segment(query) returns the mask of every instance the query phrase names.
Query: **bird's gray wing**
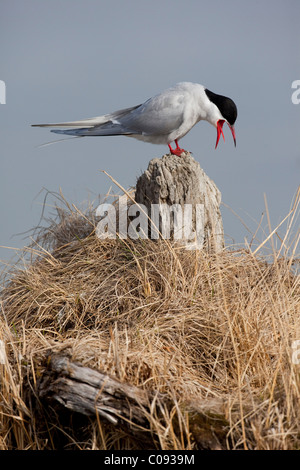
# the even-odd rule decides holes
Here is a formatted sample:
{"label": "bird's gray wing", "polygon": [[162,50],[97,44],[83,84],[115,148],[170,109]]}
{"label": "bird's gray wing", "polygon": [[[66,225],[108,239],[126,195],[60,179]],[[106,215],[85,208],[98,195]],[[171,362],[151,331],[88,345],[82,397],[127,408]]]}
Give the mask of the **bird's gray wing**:
{"label": "bird's gray wing", "polygon": [[174,96],[169,94],[164,94],[151,98],[141,105],[117,111],[106,116],[107,120],[99,124],[95,123],[94,127],[65,130],[52,130],[52,132],[64,134],[83,136],[133,135],[142,135],[155,136],[166,135],[179,128],[183,121],[184,103],[181,95]]}
{"label": "bird's gray wing", "polygon": [[134,133],[139,134],[152,136],[159,135],[167,135],[179,128],[183,121],[184,111],[184,104],[179,95],[177,97],[166,95],[159,95],[150,99],[143,104],[130,114],[125,116],[121,123],[128,128],[133,130]]}
{"label": "bird's gray wing", "polygon": [[32,127],[52,127],[81,128],[85,127],[90,128],[107,123],[108,122],[113,119],[116,119],[125,115],[129,113],[137,108],[142,105],[138,105],[136,106],[119,110],[112,113],[91,118],[75,121],[63,122],[57,123],[37,124],[33,124]]}

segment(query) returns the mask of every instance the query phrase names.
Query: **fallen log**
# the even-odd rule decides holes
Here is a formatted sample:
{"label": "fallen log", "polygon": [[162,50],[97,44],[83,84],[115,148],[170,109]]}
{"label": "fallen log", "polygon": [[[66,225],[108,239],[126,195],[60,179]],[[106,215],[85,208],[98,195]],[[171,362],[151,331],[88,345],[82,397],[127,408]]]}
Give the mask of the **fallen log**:
{"label": "fallen log", "polygon": [[[155,425],[153,427],[153,416],[157,421],[161,420],[163,428],[166,417],[174,416],[172,424],[175,433],[181,434],[178,414],[171,413],[176,408],[170,399],[164,395],[147,391],[126,383],[122,383],[115,378],[101,372],[71,361],[67,356],[53,355],[47,361],[47,366],[38,385],[38,396],[45,403],[57,402],[70,410],[91,417],[99,417],[112,425],[122,429],[138,440],[142,439],[151,448],[157,440]],[[225,439],[228,426],[223,407],[223,402],[215,399],[205,399],[200,404],[184,405],[184,413],[188,415],[189,427],[186,431],[189,439],[195,443],[197,449],[220,449],[225,448]],[[169,426],[165,423],[165,429]]]}
{"label": "fallen log", "polygon": [[55,400],[67,408],[87,416],[91,416],[97,413],[111,423],[115,425],[119,424],[122,419],[131,420],[133,424],[141,425],[145,425],[146,421],[142,412],[142,408],[149,406],[148,397],[147,393],[141,389],[121,382],[114,378],[101,372],[71,361],[65,356],[55,355],[50,358],[47,369],[39,386],[39,397]]}

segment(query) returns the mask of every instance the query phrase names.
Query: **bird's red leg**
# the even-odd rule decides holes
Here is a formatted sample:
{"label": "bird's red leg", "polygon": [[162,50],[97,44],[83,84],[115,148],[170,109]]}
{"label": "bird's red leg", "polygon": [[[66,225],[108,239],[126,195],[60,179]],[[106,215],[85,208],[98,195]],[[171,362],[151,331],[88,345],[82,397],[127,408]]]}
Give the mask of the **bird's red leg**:
{"label": "bird's red leg", "polygon": [[170,144],[168,144],[171,154],[179,156],[184,152],[186,152],[185,150],[180,148],[178,144],[177,140],[175,140],[176,148],[174,149],[173,150]]}
{"label": "bird's red leg", "polygon": [[173,154],[174,150],[172,148],[170,144],[168,144],[171,154]]}

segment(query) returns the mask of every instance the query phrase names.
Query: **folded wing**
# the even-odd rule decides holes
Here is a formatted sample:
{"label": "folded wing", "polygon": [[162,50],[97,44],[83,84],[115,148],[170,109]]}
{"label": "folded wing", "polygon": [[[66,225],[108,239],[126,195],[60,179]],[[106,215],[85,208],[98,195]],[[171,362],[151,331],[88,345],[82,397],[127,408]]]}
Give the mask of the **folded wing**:
{"label": "folded wing", "polygon": [[[120,110],[113,113],[84,120],[49,124],[35,124],[34,127],[53,127],[52,132],[63,134],[79,136],[102,136],[117,135],[156,136],[167,135],[179,128],[183,121],[183,115],[184,109],[182,100],[168,95],[158,95],[142,104],[133,107]],[[70,129],[56,129],[57,127]]]}

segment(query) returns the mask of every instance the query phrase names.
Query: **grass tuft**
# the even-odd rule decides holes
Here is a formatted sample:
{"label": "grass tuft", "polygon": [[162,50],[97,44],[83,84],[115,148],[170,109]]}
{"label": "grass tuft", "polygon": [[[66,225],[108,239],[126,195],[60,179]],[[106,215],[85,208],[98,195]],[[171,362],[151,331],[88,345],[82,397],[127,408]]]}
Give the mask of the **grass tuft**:
{"label": "grass tuft", "polygon": [[[299,237],[291,237],[292,224],[288,223],[286,235],[279,237],[277,229],[269,231],[268,240],[281,239],[279,250],[272,246],[272,262],[259,255],[263,242],[256,247],[211,254],[200,251],[189,251],[174,243],[146,240],[99,240],[95,235],[96,221],[90,209],[85,213],[70,205],[58,209],[56,220],[37,232],[34,245],[27,249],[33,256],[21,267],[11,268],[9,280],[3,280],[0,323],[1,356],[0,373],[0,449],[140,449],[142,444],[124,431],[105,423],[98,417],[96,421],[77,415],[60,416],[44,407],[36,393],[36,386],[43,373],[44,361],[48,354],[68,350],[72,360],[114,376],[120,380],[149,391],[165,394],[174,406],[162,411],[163,419],[156,416],[155,406],[150,407],[148,419],[160,449],[197,449],[201,440],[207,441],[210,422],[188,412],[190,404],[198,408],[209,398],[212,404],[209,414],[220,427],[219,447],[231,449],[300,449],[299,382],[299,365],[293,345],[300,340],[300,296],[299,275],[293,270]],[[289,220],[294,222],[298,203],[294,204]]]}

